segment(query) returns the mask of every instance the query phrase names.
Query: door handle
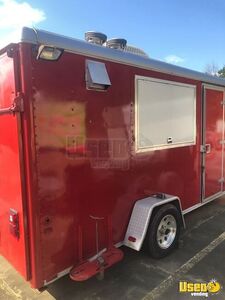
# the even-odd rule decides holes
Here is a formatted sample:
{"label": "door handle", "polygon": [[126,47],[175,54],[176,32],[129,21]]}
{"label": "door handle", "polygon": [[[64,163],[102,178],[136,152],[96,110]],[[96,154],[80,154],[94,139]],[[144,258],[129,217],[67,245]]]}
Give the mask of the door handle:
{"label": "door handle", "polygon": [[205,144],[205,153],[208,154],[211,152],[211,144]]}

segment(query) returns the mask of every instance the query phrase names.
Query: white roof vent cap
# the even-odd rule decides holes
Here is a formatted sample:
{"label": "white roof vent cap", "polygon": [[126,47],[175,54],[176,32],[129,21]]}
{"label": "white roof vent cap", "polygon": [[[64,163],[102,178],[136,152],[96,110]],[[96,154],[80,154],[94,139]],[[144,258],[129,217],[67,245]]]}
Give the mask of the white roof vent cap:
{"label": "white roof vent cap", "polygon": [[106,41],[107,40],[107,36],[104,34],[100,32],[90,31],[89,31],[85,33],[85,40],[90,43],[94,44],[103,45]]}
{"label": "white roof vent cap", "polygon": [[126,39],[118,38],[115,38],[107,40],[106,45],[106,47],[113,48],[113,49],[117,49],[124,50],[126,46],[127,42],[127,40]]}

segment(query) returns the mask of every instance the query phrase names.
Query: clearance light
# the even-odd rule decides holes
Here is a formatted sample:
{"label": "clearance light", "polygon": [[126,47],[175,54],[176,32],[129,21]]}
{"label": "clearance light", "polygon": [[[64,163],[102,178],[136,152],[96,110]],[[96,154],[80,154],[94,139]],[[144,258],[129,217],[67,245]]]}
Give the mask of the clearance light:
{"label": "clearance light", "polygon": [[128,239],[130,242],[134,242],[135,243],[136,242],[136,238],[131,236],[129,236]]}
{"label": "clearance light", "polygon": [[53,47],[52,47],[41,45],[39,48],[38,52],[37,59],[42,59],[46,60],[55,61],[59,59],[63,52],[63,51],[64,50]]}

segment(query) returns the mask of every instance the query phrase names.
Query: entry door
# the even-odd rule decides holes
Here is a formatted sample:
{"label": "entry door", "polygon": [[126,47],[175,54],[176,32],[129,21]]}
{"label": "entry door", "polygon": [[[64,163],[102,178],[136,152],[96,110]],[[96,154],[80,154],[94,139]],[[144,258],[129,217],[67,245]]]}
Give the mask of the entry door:
{"label": "entry door", "polygon": [[223,165],[224,133],[224,90],[218,87],[204,86],[204,105],[203,128],[203,143],[202,147],[203,159],[203,184],[202,197],[203,201],[206,201],[212,197],[219,194],[223,191],[224,179]]}

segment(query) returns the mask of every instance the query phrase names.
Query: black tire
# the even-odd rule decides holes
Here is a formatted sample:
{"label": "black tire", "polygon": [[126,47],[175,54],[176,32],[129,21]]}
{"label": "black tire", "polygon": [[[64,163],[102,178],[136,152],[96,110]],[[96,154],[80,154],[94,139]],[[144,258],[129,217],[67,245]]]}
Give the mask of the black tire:
{"label": "black tire", "polygon": [[[151,257],[156,258],[158,259],[166,256],[172,252],[176,247],[177,249],[180,234],[181,224],[181,217],[180,213],[176,207],[177,206],[175,206],[171,204],[166,204],[158,209],[150,223],[146,236],[145,242],[147,251]],[[160,247],[160,242],[157,241],[157,234],[159,226],[161,221],[166,223],[167,217],[165,216],[173,216],[168,220],[172,219],[174,225],[174,219],[176,223],[176,231],[173,230],[175,236],[174,237],[172,236],[170,240],[171,240],[171,244],[169,246],[169,242],[167,242],[168,246],[167,248],[162,248],[162,243],[161,246]],[[166,231],[163,236],[165,236],[165,243],[166,241]],[[161,239],[159,240],[162,242]]]}

